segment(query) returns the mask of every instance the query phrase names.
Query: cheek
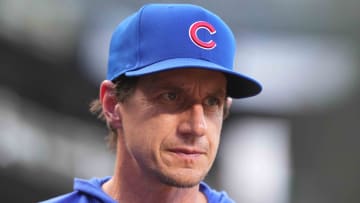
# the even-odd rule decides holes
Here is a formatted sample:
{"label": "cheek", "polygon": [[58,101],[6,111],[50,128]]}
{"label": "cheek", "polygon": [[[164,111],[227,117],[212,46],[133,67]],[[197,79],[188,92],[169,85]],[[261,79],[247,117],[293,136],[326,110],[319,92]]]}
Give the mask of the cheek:
{"label": "cheek", "polygon": [[211,128],[209,128],[209,141],[210,147],[215,157],[217,152],[220,140],[222,127],[222,119],[217,118],[215,119],[214,119],[212,123]]}
{"label": "cheek", "polygon": [[156,115],[158,116],[136,118],[134,117],[125,121],[124,122],[124,134],[126,142],[129,148],[135,151],[153,154],[158,153],[162,143],[166,140],[168,136],[174,133],[175,125],[175,121],[171,117],[162,115]]}

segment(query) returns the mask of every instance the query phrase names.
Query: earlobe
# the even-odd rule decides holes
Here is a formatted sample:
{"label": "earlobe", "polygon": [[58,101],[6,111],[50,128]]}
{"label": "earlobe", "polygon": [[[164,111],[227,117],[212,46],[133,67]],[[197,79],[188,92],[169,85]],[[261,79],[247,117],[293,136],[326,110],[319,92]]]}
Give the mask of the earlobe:
{"label": "earlobe", "polygon": [[101,83],[100,90],[99,98],[102,106],[104,116],[108,125],[115,129],[121,127],[121,115],[117,107],[118,103],[115,92],[115,84],[108,80],[106,80]]}

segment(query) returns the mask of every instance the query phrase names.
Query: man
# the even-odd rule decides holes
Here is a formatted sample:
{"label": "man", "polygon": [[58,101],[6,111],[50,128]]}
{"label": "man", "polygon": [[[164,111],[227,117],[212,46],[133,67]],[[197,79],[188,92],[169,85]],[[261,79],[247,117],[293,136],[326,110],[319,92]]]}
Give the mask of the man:
{"label": "man", "polygon": [[107,80],[103,81],[100,87],[99,101],[95,102],[91,108],[105,120],[110,131],[109,141],[116,151],[115,169],[113,176],[100,179],[83,180],[75,179],[74,192],[47,201],[50,202],[118,202],[122,203],[165,202],[177,203],[214,202],[233,202],[225,192],[218,192],[212,189],[202,181],[210,169],[215,158],[219,144],[222,123],[232,98],[242,98],[257,95],[261,90],[261,86],[255,81],[233,70],[235,42],[232,32],[224,22],[214,14],[200,7],[186,4],[151,4],[143,7],[120,24],[113,34],[110,46]]}

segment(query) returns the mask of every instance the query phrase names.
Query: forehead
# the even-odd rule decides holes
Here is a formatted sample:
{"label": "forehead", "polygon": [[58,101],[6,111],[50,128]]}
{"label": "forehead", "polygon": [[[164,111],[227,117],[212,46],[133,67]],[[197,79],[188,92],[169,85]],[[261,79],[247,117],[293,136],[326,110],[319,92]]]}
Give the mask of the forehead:
{"label": "forehead", "polygon": [[165,71],[147,75],[140,78],[139,82],[148,86],[149,87],[153,87],[165,85],[165,86],[169,85],[181,87],[186,88],[190,88],[195,85],[200,85],[205,87],[208,89],[221,90],[226,91],[226,79],[223,73],[216,71],[200,69],[192,68],[181,68],[183,69],[178,69]]}

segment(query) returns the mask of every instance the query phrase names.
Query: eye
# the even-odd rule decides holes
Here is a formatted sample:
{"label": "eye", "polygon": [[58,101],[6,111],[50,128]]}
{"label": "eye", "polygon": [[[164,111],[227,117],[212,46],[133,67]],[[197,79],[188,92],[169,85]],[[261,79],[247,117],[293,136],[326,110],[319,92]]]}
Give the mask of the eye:
{"label": "eye", "polygon": [[178,99],[178,94],[174,92],[167,92],[165,93],[164,93],[161,95],[164,100],[169,101],[174,101]]}
{"label": "eye", "polygon": [[219,98],[215,97],[208,97],[205,101],[205,105],[210,107],[215,106],[219,106],[221,103]]}

